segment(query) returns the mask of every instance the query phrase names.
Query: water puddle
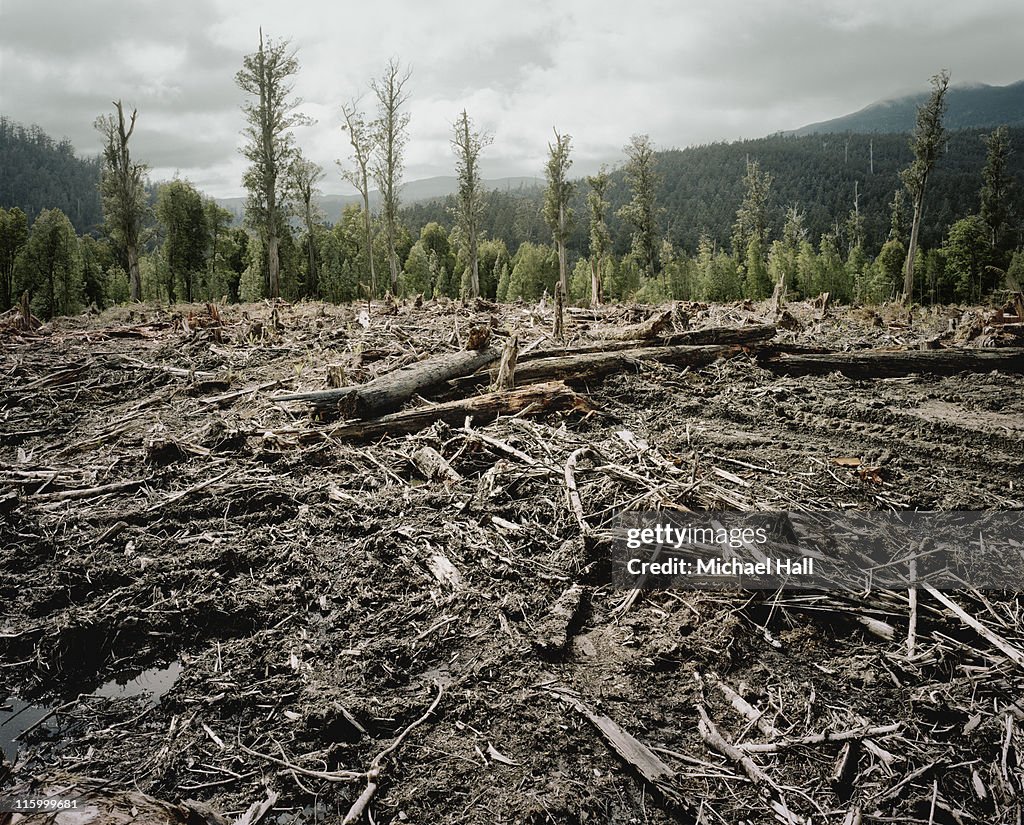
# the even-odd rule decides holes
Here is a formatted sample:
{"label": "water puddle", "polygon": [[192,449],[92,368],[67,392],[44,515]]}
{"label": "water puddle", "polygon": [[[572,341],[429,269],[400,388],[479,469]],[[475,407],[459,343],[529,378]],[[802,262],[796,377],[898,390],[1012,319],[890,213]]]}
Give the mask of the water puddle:
{"label": "water puddle", "polygon": [[156,706],[176,681],[182,669],[181,661],[175,661],[168,665],[119,675],[98,688],[92,695],[96,697],[116,699],[138,696],[149,693],[149,706]]}
{"label": "water puddle", "polygon": [[52,711],[51,707],[43,705],[35,705],[16,699],[11,699],[0,703],[0,748],[6,761],[13,763],[17,757],[19,743],[16,738],[31,728],[41,726],[53,732],[52,719],[43,722]]}
{"label": "water puddle", "polygon": [[[17,758],[19,747],[18,737],[31,729],[42,728],[53,734],[57,732],[57,719],[59,714],[54,712],[56,705],[33,704],[13,697],[0,702],[0,750],[7,761],[13,763]],[[162,698],[176,681],[182,669],[181,661],[175,661],[168,665],[122,674],[101,685],[91,696],[97,698],[119,699],[147,695],[147,707],[153,707],[159,704]]]}

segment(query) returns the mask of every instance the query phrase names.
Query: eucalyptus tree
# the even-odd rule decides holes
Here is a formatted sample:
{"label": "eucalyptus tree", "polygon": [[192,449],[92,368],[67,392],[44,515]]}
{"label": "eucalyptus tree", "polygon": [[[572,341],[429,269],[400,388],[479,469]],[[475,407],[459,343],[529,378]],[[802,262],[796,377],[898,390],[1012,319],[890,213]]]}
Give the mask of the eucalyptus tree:
{"label": "eucalyptus tree", "polygon": [[139,263],[139,246],[143,225],[149,210],[144,185],[144,180],[148,167],[132,160],[128,144],[136,124],[137,110],[133,109],[127,124],[122,104],[119,99],[113,103],[116,115],[101,115],[93,124],[103,137],[103,169],[99,186],[106,230],[111,237],[122,249],[128,261],[130,298],[134,301],[141,299],[141,277]]}
{"label": "eucalyptus tree", "polygon": [[374,142],[373,175],[381,195],[382,203],[381,210],[385,231],[392,294],[398,294],[398,258],[396,250],[398,216],[405,150],[408,138],[409,113],[402,111],[410,96],[406,88],[411,75],[411,69],[402,69],[397,58],[391,58],[381,78],[371,81],[371,87],[377,99],[377,118],[374,123]]}
{"label": "eucalyptus tree", "polygon": [[631,250],[642,272],[650,277],[656,275],[657,267],[658,234],[656,196],[658,178],[655,168],[654,150],[648,135],[633,135],[624,150],[627,156],[625,171],[626,180],[632,192],[632,200],[620,210],[620,215],[633,227]]}
{"label": "eucalyptus tree", "polygon": [[903,295],[905,300],[912,301],[914,285],[914,271],[919,235],[923,213],[927,181],[942,149],[944,134],[942,121],[946,106],[945,98],[950,78],[949,71],[944,70],[931,78],[932,90],[928,100],[918,109],[915,127],[910,142],[915,157],[911,165],[899,174],[913,203],[913,214],[904,267]]}
{"label": "eucalyptus tree", "polygon": [[607,215],[610,204],[606,197],[611,181],[606,167],[602,166],[597,175],[586,177],[590,190],[586,198],[589,212],[591,281],[591,305],[595,307],[602,303],[602,275],[604,263],[611,249],[611,237],[607,221]]}
{"label": "eucalyptus tree", "polygon": [[279,185],[295,155],[293,128],[312,122],[296,110],[302,100],[292,97],[293,77],[298,73],[299,63],[287,40],[264,39],[261,28],[258,51],[244,57],[242,69],[236,74],[236,84],[252,97],[241,106],[248,123],[242,133],[248,139],[242,151],[251,164],[242,179],[248,194],[246,208],[247,220],[260,234],[264,242],[270,298],[280,296],[280,234],[284,213]]}
{"label": "eucalyptus tree", "polygon": [[369,184],[372,160],[375,153],[375,131],[372,124],[368,122],[359,107],[359,101],[355,99],[342,105],[342,114],[345,122],[341,129],[347,132],[352,149],[352,166],[345,166],[339,161],[342,177],[356,188],[363,201],[362,219],[367,263],[369,268],[371,294],[376,296],[377,284],[373,251],[373,230],[369,199]]}
{"label": "eucalyptus tree", "polygon": [[568,171],[572,164],[570,156],[571,146],[571,135],[561,134],[554,128],[555,142],[548,144],[549,155],[545,170],[547,183],[543,211],[546,222],[551,230],[557,248],[559,271],[559,281],[563,296],[569,296],[568,272],[566,250],[566,244],[573,227],[573,211],[569,206],[575,187],[568,177]]}
{"label": "eucalyptus tree", "polygon": [[324,175],[323,169],[312,161],[297,154],[288,168],[288,185],[292,192],[293,198],[300,210],[300,215],[306,229],[308,274],[305,293],[313,298],[318,295],[318,285],[315,236],[316,227],[320,214],[315,199],[319,192],[319,183]]}
{"label": "eucalyptus tree", "polygon": [[483,193],[479,170],[479,156],[483,149],[492,142],[493,138],[485,132],[473,129],[472,121],[464,109],[453,125],[453,136],[451,144],[456,156],[456,168],[458,180],[456,215],[467,254],[470,277],[470,297],[476,298],[480,296],[479,260],[479,240],[480,224],[483,208]]}

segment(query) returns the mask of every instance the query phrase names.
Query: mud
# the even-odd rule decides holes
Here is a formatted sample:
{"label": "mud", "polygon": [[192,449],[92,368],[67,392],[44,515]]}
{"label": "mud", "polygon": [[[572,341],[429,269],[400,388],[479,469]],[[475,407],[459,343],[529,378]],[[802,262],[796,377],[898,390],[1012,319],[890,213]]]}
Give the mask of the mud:
{"label": "mud", "polygon": [[[1018,822],[1024,777],[1019,765],[1024,673],[972,630],[923,596],[916,656],[906,656],[907,594],[864,596],[673,592],[646,594],[622,611],[623,594],[608,587],[608,530],[624,508],[1021,510],[1024,408],[1019,376],[989,374],[855,381],[840,376],[776,377],[746,353],[697,371],[654,365],[573,386],[589,399],[590,410],[449,426],[363,444],[303,437],[324,425],[298,404],[275,404],[272,395],[326,387],[329,373],[359,382],[460,341],[474,323],[519,330],[525,342],[548,334],[548,316],[531,306],[479,310],[447,303],[372,309],[366,329],[356,307],[258,305],[220,308],[223,326],[208,324],[203,308],[139,309],[57,321],[33,334],[0,338],[0,694],[11,708],[64,708],[4,753],[7,787],[37,775],[90,775],[167,800],[195,798],[234,818],[275,790],[280,797],[265,821],[339,822],[366,783],[328,781],[306,772],[362,771],[443,693],[436,710],[388,757],[371,808],[374,822],[485,823],[786,822],[737,764],[709,747],[698,731],[699,705],[731,743],[764,742],[764,736],[711,685],[718,676],[767,716],[783,738],[899,723],[893,732],[751,754],[803,822],[839,822],[858,806],[865,822]],[[796,329],[779,331],[782,344],[838,348],[999,343],[982,310],[964,307],[829,311],[793,304]],[[682,805],[639,776],[566,696],[613,720],[670,766]],[[1018,593],[954,595],[1012,645],[1024,646]],[[771,320],[764,305],[687,306],[692,327]],[[460,476],[459,482],[422,479],[409,456],[424,444],[437,450]],[[565,466],[582,449],[575,471],[587,536],[566,492]],[[632,309],[606,308],[601,322],[636,322]],[[866,618],[895,628],[893,639],[872,635]],[[572,336],[593,320],[580,312],[566,321]]]}

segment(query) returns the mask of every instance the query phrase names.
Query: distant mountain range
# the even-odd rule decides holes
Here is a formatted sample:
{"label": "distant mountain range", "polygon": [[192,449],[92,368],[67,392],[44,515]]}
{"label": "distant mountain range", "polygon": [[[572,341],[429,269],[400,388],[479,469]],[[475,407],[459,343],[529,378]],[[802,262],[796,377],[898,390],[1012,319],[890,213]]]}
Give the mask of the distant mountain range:
{"label": "distant mountain range", "polygon": [[[944,120],[945,127],[950,130],[970,128],[989,128],[1001,125],[1024,126],[1024,80],[1004,86],[977,84],[951,85],[946,96],[948,107]],[[820,133],[888,133],[909,132],[914,128],[917,109],[928,98],[930,91],[922,92],[878,101],[854,113],[833,119],[804,126],[782,134],[798,136]]]}
{"label": "distant mountain range", "polygon": [[[401,202],[405,205],[442,198],[455,193],[458,188],[458,179],[454,176],[437,176],[406,182],[401,189]],[[515,192],[524,192],[538,189],[544,187],[544,179],[536,177],[507,177],[482,180],[483,188],[488,191]],[[338,219],[346,205],[361,204],[361,197],[357,195],[324,194],[318,200],[319,206],[325,217],[333,223]],[[232,198],[217,199],[218,204],[232,212],[240,221],[244,211],[245,197]],[[380,201],[380,193],[373,189],[370,193],[370,209],[376,209]]]}

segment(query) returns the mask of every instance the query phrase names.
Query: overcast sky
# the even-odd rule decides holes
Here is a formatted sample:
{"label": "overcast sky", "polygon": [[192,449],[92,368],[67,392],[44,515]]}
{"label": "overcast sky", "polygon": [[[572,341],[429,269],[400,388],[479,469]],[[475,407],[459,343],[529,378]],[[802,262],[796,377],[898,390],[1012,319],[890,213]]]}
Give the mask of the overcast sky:
{"label": "overcast sky", "polygon": [[177,0],[0,0],[0,112],[15,120],[39,125],[54,137],[69,137],[82,154],[100,151],[93,121],[119,97],[139,111],[133,155],[151,166],[154,181],[179,174],[216,197],[240,195],[243,161],[239,154],[243,94],[233,81],[244,54],[256,50],[260,25],[269,36],[291,39],[301,65],[294,89],[316,124],[295,131],[299,147],[327,170],[326,191],[352,191],[339,180],[334,160],[348,156],[347,138],[339,129],[341,101],[363,93],[393,55],[412,68],[407,180],[453,174],[450,126],[462,108],[495,138],[481,160],[484,176],[541,175],[552,126],[573,136],[574,173],[592,173],[602,161],[616,164],[631,133],[648,133],[659,149],[758,136],[850,113],[880,98],[927,88],[928,78],[945,66],[955,82],[1009,83],[1024,78],[1020,49],[1024,4],[1018,0],[815,0],[620,0],[372,2]]}

